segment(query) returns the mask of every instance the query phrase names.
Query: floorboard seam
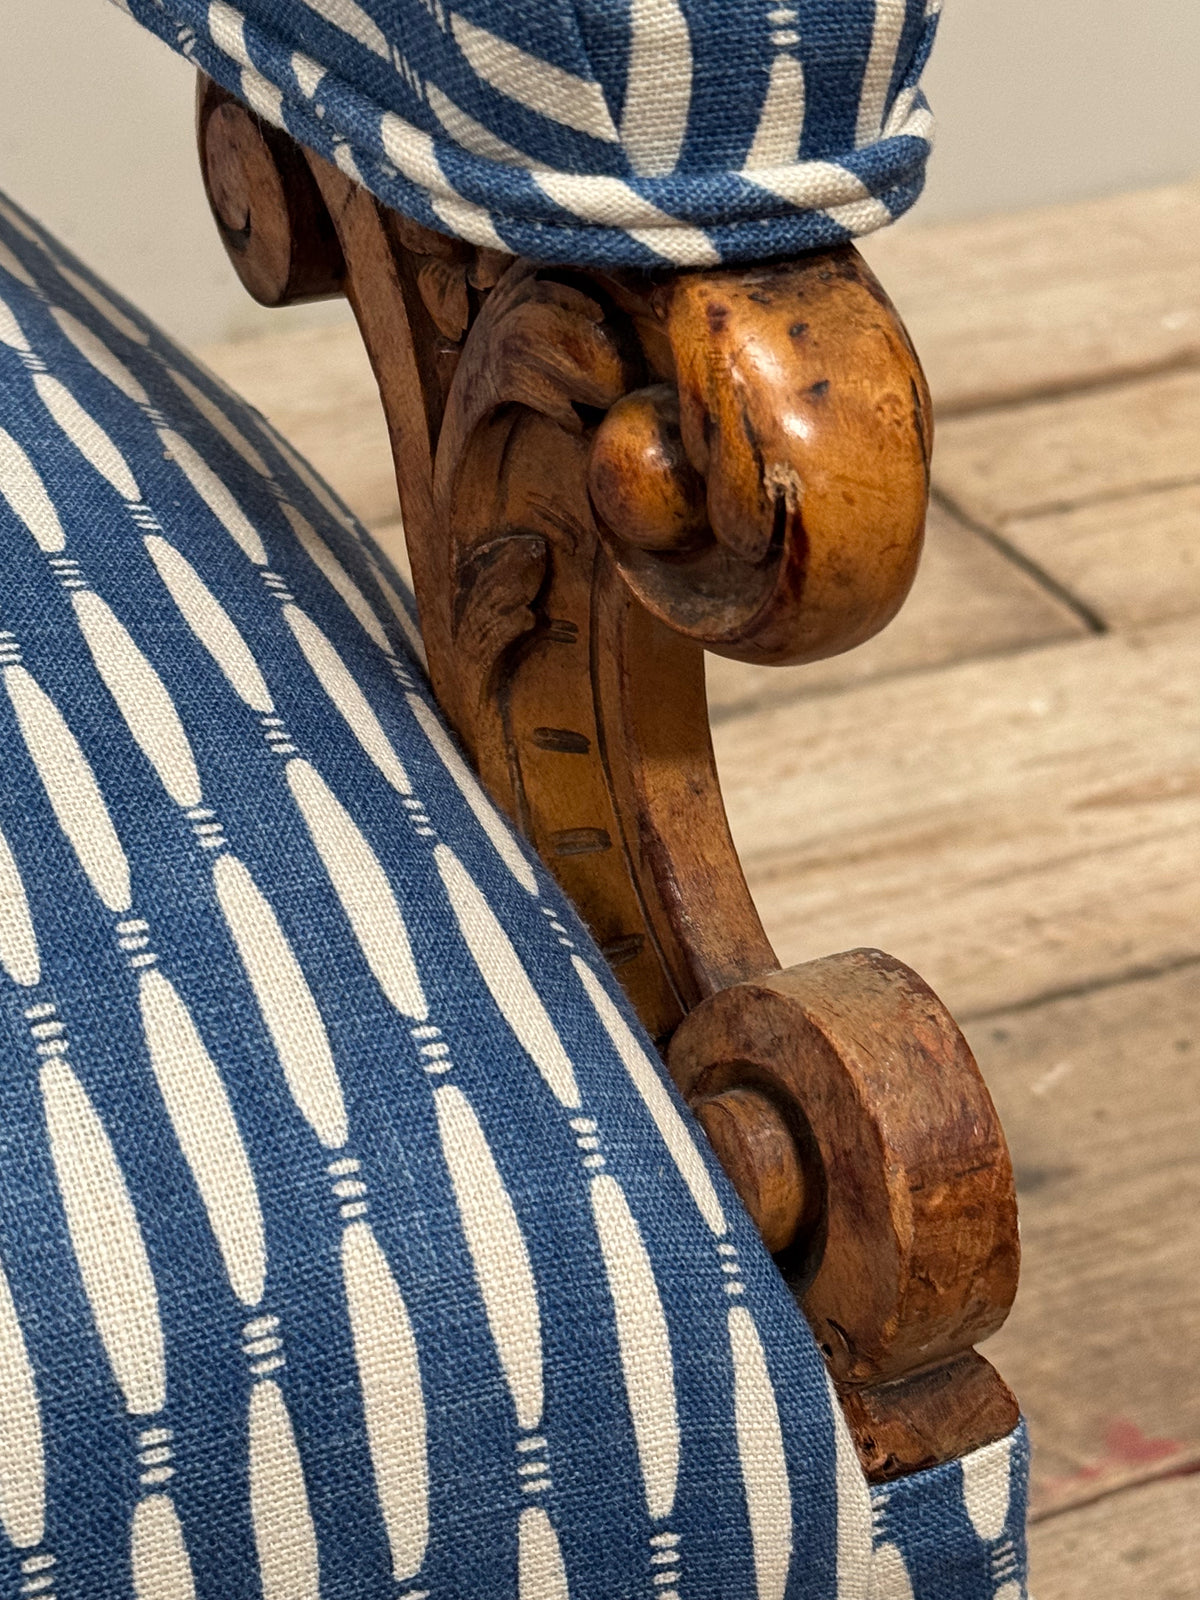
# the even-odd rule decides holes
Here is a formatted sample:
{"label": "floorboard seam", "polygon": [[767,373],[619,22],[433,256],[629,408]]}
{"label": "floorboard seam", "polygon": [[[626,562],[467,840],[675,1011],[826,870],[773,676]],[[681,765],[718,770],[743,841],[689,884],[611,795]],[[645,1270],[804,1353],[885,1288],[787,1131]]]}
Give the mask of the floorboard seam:
{"label": "floorboard seam", "polygon": [[1080,998],[1126,985],[1145,982],[1200,966],[1200,953],[1181,957],[1155,965],[1133,966],[1110,976],[1046,991],[1028,998],[972,1012],[960,1008],[955,1010],[955,1015],[961,1024],[981,1023],[1016,1014],[1021,1014],[1061,1001]]}
{"label": "floorboard seam", "polygon": [[1104,635],[1111,631],[1107,622],[1100,614],[1039,564],[990,526],[967,512],[947,491],[935,484],[931,492],[931,500],[986,542],[1013,565],[1024,572],[1045,591],[1071,611],[1093,635]]}
{"label": "floorboard seam", "polygon": [[1105,390],[1114,390],[1146,380],[1200,368],[1200,363],[1192,351],[1186,350],[1159,362],[1120,367],[1086,377],[1032,385],[1027,389],[998,394],[969,395],[962,399],[944,404],[935,403],[935,422],[940,423],[978,415],[991,411],[1016,411],[1033,406],[1086,395]]}
{"label": "floorboard seam", "polygon": [[1200,1447],[1166,1461],[1147,1465],[1131,1471],[1120,1479],[1082,1490],[1075,1496],[1032,1511],[1029,1517],[1029,1525],[1044,1524],[1059,1517],[1135,1489],[1143,1488],[1156,1483],[1193,1475],[1200,1473]]}

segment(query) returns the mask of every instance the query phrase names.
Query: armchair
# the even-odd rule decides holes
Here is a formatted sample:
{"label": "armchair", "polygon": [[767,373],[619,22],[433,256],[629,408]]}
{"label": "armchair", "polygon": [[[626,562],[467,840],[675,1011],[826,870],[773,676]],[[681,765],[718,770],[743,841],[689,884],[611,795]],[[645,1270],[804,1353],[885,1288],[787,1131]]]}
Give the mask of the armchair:
{"label": "armchair", "polygon": [[[919,5],[686,8],[666,0],[536,10],[467,6],[264,2],[256,8],[134,1],[127,8],[201,65],[197,133],[216,225],[243,283],[266,305],[344,293],[359,320],[388,418],[420,622],[384,556],[286,445],[11,207],[0,213],[5,388],[0,483],[15,584],[4,671],[13,718],[1,954],[43,1066],[12,1107],[47,1198],[40,1247],[24,1242],[11,1193],[0,1318],[9,1405],[0,1444],[0,1520],[29,1582],[55,1567],[46,1515],[90,1594],[182,1595],[634,1595],[1016,1600],[1023,1592],[1023,1433],[1013,1396],[972,1346],[1001,1324],[1016,1286],[1012,1169],[990,1099],[954,1020],[916,975],[882,952],[861,949],[781,972],[749,899],[723,814],[704,708],[703,650],[764,663],[803,662],[855,646],[901,605],[920,555],[931,433],[924,378],[895,312],[846,237],[897,215],[918,193],[929,125],[917,83],[934,22]],[[47,1263],[62,1261],[55,1307],[76,1364],[56,1362],[37,1300]],[[713,1146],[761,1242],[656,1071],[647,1033]],[[77,630],[66,647],[38,599],[37,562],[63,591]],[[83,1518],[89,1457],[117,1462],[133,1448],[142,1471],[101,1485]],[[60,993],[85,1021],[81,1065],[58,1048]],[[183,812],[204,870],[182,866],[163,819]],[[119,975],[90,929],[97,901],[116,922]]]}

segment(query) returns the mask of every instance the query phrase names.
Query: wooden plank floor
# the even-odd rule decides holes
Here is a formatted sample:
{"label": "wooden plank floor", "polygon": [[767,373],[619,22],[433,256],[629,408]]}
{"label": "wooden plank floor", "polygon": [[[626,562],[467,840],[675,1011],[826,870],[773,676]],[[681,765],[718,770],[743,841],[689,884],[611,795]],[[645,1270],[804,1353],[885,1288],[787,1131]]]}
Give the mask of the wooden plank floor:
{"label": "wooden plank floor", "polygon": [[[714,660],[709,688],[731,822],[769,930],[785,963],[857,944],[879,944],[914,964],[963,1020],[1003,1115],[1018,1167],[1024,1247],[1023,1289],[1010,1322],[988,1350],[1022,1397],[1035,1439],[1033,1581],[1039,1600],[1196,1600],[1200,1587],[1200,737],[1200,184],[937,228],[900,227],[865,248],[906,317],[929,370],[940,415],[927,560],[907,608],[883,636],[852,655],[811,668],[773,673]],[[401,539],[385,437],[368,368],[350,327],[291,334],[283,317],[278,337],[206,351],[210,363],[273,418],[395,551]]]}

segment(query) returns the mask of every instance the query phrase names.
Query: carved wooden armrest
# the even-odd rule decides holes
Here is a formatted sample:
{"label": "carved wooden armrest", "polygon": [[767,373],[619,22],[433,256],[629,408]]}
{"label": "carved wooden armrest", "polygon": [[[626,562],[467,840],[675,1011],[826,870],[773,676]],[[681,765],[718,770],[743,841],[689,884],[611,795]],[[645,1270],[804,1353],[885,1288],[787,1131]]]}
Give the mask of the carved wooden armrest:
{"label": "carved wooden armrest", "polygon": [[929,401],[918,361],[883,290],[850,246],[765,266],[653,275],[542,267],[438,235],[385,209],[364,189],[202,79],[198,129],[208,193],[227,249],[249,291],[266,304],[345,293],[356,314],[384,401],[433,690],[487,787],[572,897],[647,1025],[804,1307],[825,1353],[869,1474],[880,1480],[964,1453],[1015,1426],[1016,1402],[972,1345],[1001,1325],[1015,1290],[1018,1252],[1011,1166],[997,1117],[966,1043],[944,1007],[914,973],[879,951],[859,950],[780,971],[746,888],[725,820],[708,729],[702,651],[770,664],[811,660],[858,645],[891,619],[909,589],[920,550],[928,486]]}

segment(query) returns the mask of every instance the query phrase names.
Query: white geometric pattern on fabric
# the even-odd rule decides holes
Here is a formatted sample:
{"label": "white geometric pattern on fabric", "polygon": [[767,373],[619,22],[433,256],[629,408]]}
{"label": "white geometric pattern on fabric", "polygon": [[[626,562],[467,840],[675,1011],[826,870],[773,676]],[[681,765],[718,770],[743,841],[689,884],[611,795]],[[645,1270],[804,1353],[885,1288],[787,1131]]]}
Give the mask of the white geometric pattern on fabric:
{"label": "white geometric pattern on fabric", "polygon": [[166,588],[199,642],[217,663],[232,688],[251,709],[266,716],[274,712],[274,702],[261,671],[230,617],[187,560],[164,539],[156,535],[146,535],[144,544]]}
{"label": "white geometric pattern on fabric", "polygon": [[34,1374],[7,1277],[0,1267],[0,1522],[9,1541],[20,1550],[38,1546],[44,1537],[45,1497],[45,1459],[41,1414]]}
{"label": "white geometric pattern on fabric", "polygon": [[50,1150],[74,1252],[101,1341],[130,1415],[145,1416],[161,1411],[166,1403],[165,1344],[154,1275],[129,1192],[111,1141],[84,1087],[66,1060],[61,1058],[41,1067],[40,1079]]}
{"label": "white geometric pattern on fabric", "polygon": [[152,968],[139,975],[140,1007],[148,1054],[180,1148],[191,1169],[221,1253],[231,1287],[243,1305],[254,1307],[264,1296],[267,1263],[265,1228],[254,1175],[223,1079],[209,1055],[190,1012],[167,976]]}
{"label": "white geometric pattern on fabric", "polygon": [[572,1063],[550,1018],[516,952],[487,901],[455,853],[447,846],[439,843],[433,854],[465,941],[497,1005],[513,1033],[532,1058],[560,1105],[577,1110],[582,1100]]}
{"label": "white geometric pattern on fabric", "polygon": [[522,1510],[519,1522],[519,1553],[518,1586],[520,1600],[571,1600],[559,1541],[545,1511],[538,1506]]}
{"label": "white geometric pattern on fabric", "polygon": [[872,1557],[873,1509],[871,1497],[861,1471],[855,1446],[831,1379],[826,1375],[833,1431],[837,1512],[837,1600],[868,1600],[875,1562]]}
{"label": "white geometric pattern on fabric", "polygon": [[518,1426],[526,1433],[537,1429],[542,1417],[543,1394],[540,1314],[529,1255],[511,1202],[473,1108],[459,1089],[448,1084],[435,1090],[434,1097],[442,1143],[492,1334],[513,1400]]}
{"label": "white geometric pattern on fabric", "polygon": [[565,126],[614,144],[621,142],[599,84],[565,71],[469,21],[453,11],[449,16],[452,34],[474,72],[499,92],[535,112]]}
{"label": "white geometric pattern on fabric", "polygon": [[794,160],[801,144],[806,110],[804,69],[801,60],[782,50],[772,62],[768,87],[752,144],[746,157],[743,171],[753,182],[757,170],[786,167]]}
{"label": "white geometric pattern on fabric", "polygon": [[629,20],[630,34],[629,59],[625,97],[621,117],[620,138],[635,173],[646,176],[659,176],[676,170],[686,137],[691,103],[692,54],[690,33],[685,15],[676,0],[632,0]]}
{"label": "white geometric pattern on fabric", "polygon": [[393,1578],[401,1582],[415,1577],[424,1562],[429,1537],[428,1471],[425,1410],[417,1345],[402,1294],[370,1226],[361,1220],[348,1225],[342,1238],[342,1264],[346,1299],[363,1399],[364,1419],[379,1500],[391,1550]]}
{"label": "white geometric pattern on fabric", "polygon": [[700,1213],[714,1234],[723,1237],[727,1230],[725,1213],[693,1136],[644,1049],[591,969],[579,956],[572,956],[572,964],[663,1140]]}
{"label": "white geometric pattern on fabric", "polygon": [[313,673],[367,754],[399,795],[408,797],[412,791],[405,768],[398,758],[369,702],[325,634],[296,606],[290,602],[284,605],[283,615]]}
{"label": "white geometric pattern on fabric", "polygon": [[730,1308],[728,1321],[735,1382],[735,1416],[752,1539],[759,1600],[783,1600],[793,1551],[791,1494],[775,1397],[759,1335],[749,1311],[741,1305]]}
{"label": "white geometric pattern on fabric", "polygon": [[155,769],[165,789],[175,803],[184,809],[201,806],[203,796],[193,753],[174,706],[160,678],[106,602],[91,590],[83,589],[71,594],[71,603],[98,672],[112,696],[134,740]]}
{"label": "white geometric pattern on fabric", "polygon": [[534,8],[491,0],[284,0],[130,0],[125,9],[246,102],[402,212],[480,245],[572,264],[652,266],[760,259],[829,244],[889,222],[913,204],[921,188],[933,128],[918,83],[936,28],[938,8],[920,0],[689,0],[548,0]]}
{"label": "white geometric pattern on fabric", "polygon": [[591,1204],[614,1307],[615,1325],[649,1516],[656,1522],[670,1516],[674,1506],[680,1448],[673,1361],[666,1321],[648,1253],[621,1186],[611,1175],[601,1173],[591,1181]]}
{"label": "white geometric pattern on fabric", "polygon": [[54,702],[24,667],[16,664],[4,667],[4,682],[21,733],[59,823],[99,898],[111,912],[125,912],[131,908],[131,882],[128,862],[89,763]]}
{"label": "white geometric pattern on fabric", "polygon": [[964,1459],[963,1466],[964,1501],[972,1524],[980,1538],[990,1543],[1002,1537],[1008,1519],[1011,1484],[1011,1440],[1004,1438]]}
{"label": "white geometric pattern on fabric", "polygon": [[41,480],[24,451],[8,433],[0,429],[0,491],[14,512],[25,524],[44,554],[52,554],[63,550],[65,535],[53,505]]}
{"label": "white geometric pattern on fabric", "polygon": [[281,1389],[275,1381],[267,1379],[255,1385],[250,1394],[248,1424],[249,1500],[257,1550],[262,1600],[320,1600],[320,1566],[318,1542],[292,1419]]}
{"label": "white geometric pattern on fabric", "polygon": [[26,987],[35,987],[40,981],[41,969],[38,945],[30,914],[28,899],[15,859],[4,835],[0,831],[0,961],[13,982]]}
{"label": "white geometric pattern on fabric", "polygon": [[424,700],[410,692],[405,696],[410,709],[498,854],[517,881],[530,894],[536,896],[538,892],[536,879],[527,861],[515,844],[512,834],[466,764],[442,725]]}
{"label": "white geometric pattern on fabric", "polygon": [[130,1566],[136,1600],[192,1600],[195,1595],[194,1579],[178,1515],[170,1498],[163,1493],[154,1493],[139,1501],[134,1510],[130,1539]]}
{"label": "white geometric pattern on fabric", "polygon": [[386,997],[399,1013],[414,1022],[424,1022],[430,1013],[413,956],[407,927],[386,873],[367,840],[316,769],[304,759],[294,758],[285,767],[287,782],[367,964]]}
{"label": "white geometric pattern on fabric", "polygon": [[243,862],[231,853],[222,853],[213,863],[213,884],[217,900],[273,1044],[293,1099],[323,1147],[331,1150],[343,1147],[348,1139],[348,1120],[342,1089],[323,1018],[304,973],[274,911]]}

